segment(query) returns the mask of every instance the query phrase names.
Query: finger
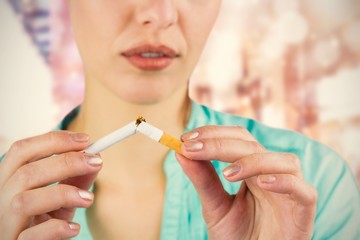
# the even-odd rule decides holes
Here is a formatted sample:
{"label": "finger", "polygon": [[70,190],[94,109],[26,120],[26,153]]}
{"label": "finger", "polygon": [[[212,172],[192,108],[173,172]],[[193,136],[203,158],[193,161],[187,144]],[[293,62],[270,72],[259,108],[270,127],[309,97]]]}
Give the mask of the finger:
{"label": "finger", "polygon": [[241,180],[260,175],[269,174],[291,174],[303,179],[300,161],[295,154],[288,153],[272,153],[268,152],[266,153],[259,153],[248,155],[231,164],[223,170],[223,175],[227,180],[232,182]]}
{"label": "finger", "polygon": [[247,129],[241,126],[216,126],[212,125],[214,126],[206,126],[200,127],[184,134],[180,137],[182,141],[186,141],[198,139],[219,138],[227,138],[240,139],[246,141],[256,141],[256,139],[251,135]]}
{"label": "finger", "polygon": [[[59,182],[61,183],[75,186],[82,189],[87,190],[91,187],[94,182],[96,177],[98,173],[98,170],[97,172],[84,175],[80,176],[72,177]],[[92,164],[98,165],[96,164],[102,165],[101,155],[99,153],[94,156],[101,158],[92,162]]]}
{"label": "finger", "polygon": [[52,218],[54,218],[64,220],[71,221],[73,218],[75,214],[76,208],[62,208],[48,213],[48,215]]}
{"label": "finger", "polygon": [[181,148],[183,155],[190,159],[195,160],[219,160],[225,162],[233,162],[244,156],[260,152],[265,152],[266,150],[262,145],[257,142],[253,141],[245,141],[237,139],[223,138],[213,138],[209,139],[204,139],[198,140],[186,141],[182,144]]}
{"label": "finger", "polygon": [[57,219],[51,219],[47,221],[40,224],[27,229],[22,232],[17,240],[26,240],[41,239],[45,240],[68,239],[74,237],[79,233],[80,227],[78,224]]}
{"label": "finger", "polygon": [[213,219],[219,219],[225,215],[231,205],[231,196],[225,191],[215,170],[211,163],[212,162],[200,161],[192,161],[179,154],[176,154],[176,157],[181,166],[186,174],[192,182],[195,188],[199,195],[202,204],[203,210],[203,214],[206,221]]}
{"label": "finger", "polygon": [[94,182],[98,172],[95,173],[71,178],[66,179],[60,182],[61,183],[69,185],[72,185],[82,189],[87,190],[91,187]]}
{"label": "finger", "polygon": [[89,139],[88,135],[81,133],[76,133],[65,131],[56,131],[48,133],[39,136],[33,137],[18,141],[13,144],[8,152],[3,159],[4,163],[2,167],[2,173],[0,177],[0,183],[3,183],[5,179],[12,175],[18,168],[27,163],[44,158],[51,156],[54,154],[60,154],[66,152],[75,151],[79,151],[85,149],[89,144]]}
{"label": "finger", "polygon": [[285,174],[281,175],[275,174],[277,175],[262,175],[257,178],[257,183],[259,187],[265,190],[272,192],[289,195],[292,200],[296,202],[293,215],[295,223],[302,231],[306,232],[313,228],[313,220],[316,214],[316,204],[318,196],[317,192],[315,188],[304,181],[292,175]]}
{"label": "finger", "polygon": [[34,216],[31,222],[30,227],[40,224],[49,220],[53,218],[47,213],[46,214],[42,214],[40,215]]}
{"label": "finger", "polygon": [[47,158],[41,161],[36,161],[25,165],[18,169],[12,177],[10,178],[6,187],[10,187],[12,192],[14,193],[47,185],[66,179],[73,177],[96,173],[101,169],[102,161],[99,155],[94,155],[78,152],[70,152],[67,153]]}
{"label": "finger", "polygon": [[315,188],[307,183],[303,180],[293,175],[287,174],[273,174],[269,175],[262,175],[258,176],[257,180],[257,184],[262,188],[268,191],[284,194],[288,194],[294,201],[304,206],[312,206],[316,204],[317,198],[317,192]]}
{"label": "finger", "polygon": [[93,193],[72,186],[60,184],[49,186],[32,190],[25,191],[18,194],[12,199],[11,205],[11,209],[12,213],[20,219],[25,219],[34,216],[43,214],[62,208],[87,208],[92,204],[94,196]]}
{"label": "finger", "polygon": [[[60,184],[64,184],[71,185],[77,187],[81,189],[88,190],[91,186],[95,180],[97,173],[93,174],[90,174],[82,176],[71,178],[65,180],[60,182]],[[65,208],[61,208],[63,209],[55,210],[49,214],[55,218],[57,218],[66,220],[70,220],[73,218],[74,214],[74,209]]]}
{"label": "finger", "polygon": [[93,193],[78,189],[76,187],[64,185],[54,185],[33,190],[25,191],[14,196],[11,201],[11,205],[7,207],[4,216],[12,216],[7,219],[7,233],[11,234],[21,232],[29,224],[28,220],[33,216],[44,214],[64,207],[66,208],[89,207],[93,201]]}

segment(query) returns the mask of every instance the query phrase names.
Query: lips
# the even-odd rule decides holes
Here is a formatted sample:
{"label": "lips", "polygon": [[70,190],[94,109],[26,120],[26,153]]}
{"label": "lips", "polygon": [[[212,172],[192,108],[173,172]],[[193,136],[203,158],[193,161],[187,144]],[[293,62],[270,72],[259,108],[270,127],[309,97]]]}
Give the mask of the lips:
{"label": "lips", "polygon": [[166,68],[180,56],[176,51],[166,46],[157,46],[146,45],[134,48],[120,54],[127,59],[132,65],[141,70],[148,71],[158,71],[162,70]]}

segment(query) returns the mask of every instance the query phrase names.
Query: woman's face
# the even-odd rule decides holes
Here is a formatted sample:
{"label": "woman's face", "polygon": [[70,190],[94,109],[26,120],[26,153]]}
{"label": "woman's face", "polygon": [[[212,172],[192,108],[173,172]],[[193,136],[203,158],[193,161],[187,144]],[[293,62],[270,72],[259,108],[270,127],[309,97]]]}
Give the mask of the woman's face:
{"label": "woman's face", "polygon": [[125,101],[144,104],[158,102],[167,98],[185,86],[197,62],[209,33],[217,16],[221,0],[92,0],[70,0],[70,8],[74,33],[79,50],[83,60],[87,81],[99,81],[109,90]]}

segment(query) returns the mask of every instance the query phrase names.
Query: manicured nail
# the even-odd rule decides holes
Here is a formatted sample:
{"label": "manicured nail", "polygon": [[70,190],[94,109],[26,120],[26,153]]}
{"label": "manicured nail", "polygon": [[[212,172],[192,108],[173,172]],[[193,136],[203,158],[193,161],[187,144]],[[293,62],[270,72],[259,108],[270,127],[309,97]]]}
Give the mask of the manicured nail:
{"label": "manicured nail", "polygon": [[198,137],[199,136],[199,132],[197,131],[191,131],[193,132],[189,132],[182,135],[181,139],[185,141],[186,140],[192,140]]}
{"label": "manicured nail", "polygon": [[262,175],[260,176],[259,177],[261,182],[264,183],[271,183],[275,182],[276,178],[275,176],[271,175]]}
{"label": "manicured nail", "polygon": [[73,230],[78,230],[80,228],[78,224],[70,222],[71,223],[68,223],[70,229]]}
{"label": "manicured nail", "polygon": [[94,166],[98,166],[102,164],[103,162],[101,158],[99,156],[95,155],[85,154],[85,158],[86,158],[88,164]]}
{"label": "manicured nail", "polygon": [[188,141],[183,143],[187,151],[193,152],[201,150],[203,147],[203,143],[199,141]]}
{"label": "manicured nail", "polygon": [[81,133],[71,133],[70,135],[73,141],[78,142],[88,142],[89,140],[89,136],[87,134]]}
{"label": "manicured nail", "polygon": [[223,170],[223,175],[226,177],[231,177],[236,175],[240,172],[241,168],[241,166],[240,165],[235,163],[236,164],[233,164],[227,167]]}
{"label": "manicured nail", "polygon": [[94,197],[92,193],[84,190],[79,189],[81,190],[78,190],[79,196],[83,199],[92,201]]}

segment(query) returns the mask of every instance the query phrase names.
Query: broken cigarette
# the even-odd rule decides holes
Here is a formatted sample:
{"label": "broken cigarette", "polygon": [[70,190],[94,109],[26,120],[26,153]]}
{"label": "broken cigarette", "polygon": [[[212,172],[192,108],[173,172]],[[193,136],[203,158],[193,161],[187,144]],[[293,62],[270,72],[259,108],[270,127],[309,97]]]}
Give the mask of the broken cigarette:
{"label": "broken cigarette", "polygon": [[145,119],[141,115],[137,119],[109,134],[103,137],[90,145],[85,151],[85,153],[96,154],[121,141],[133,135],[138,131],[156,141],[172,149],[178,153],[182,154],[181,150],[181,146],[182,142],[168,134],[157,128],[147,123]]}
{"label": "broken cigarette", "polygon": [[118,142],[119,142],[135,134],[136,132],[137,125],[137,121],[133,121],[128,124],[105,136],[90,145],[85,151],[85,153],[94,154],[96,154],[104,150]]}
{"label": "broken cigarette", "polygon": [[174,137],[166,133],[159,129],[144,121],[140,121],[140,122],[137,127],[137,131],[162,144],[168,147],[178,153],[182,154],[181,147],[182,142]]}

